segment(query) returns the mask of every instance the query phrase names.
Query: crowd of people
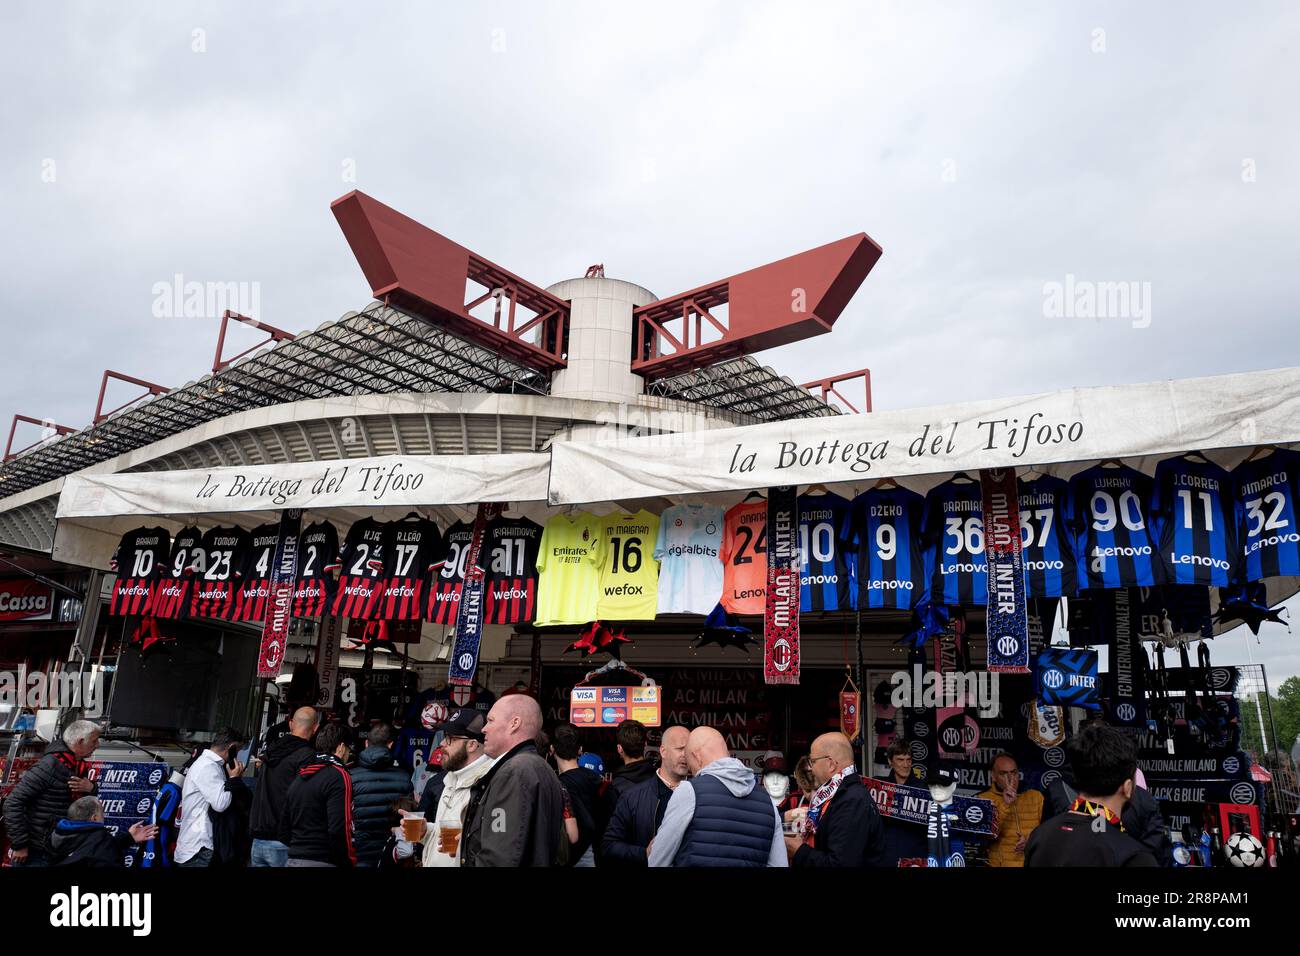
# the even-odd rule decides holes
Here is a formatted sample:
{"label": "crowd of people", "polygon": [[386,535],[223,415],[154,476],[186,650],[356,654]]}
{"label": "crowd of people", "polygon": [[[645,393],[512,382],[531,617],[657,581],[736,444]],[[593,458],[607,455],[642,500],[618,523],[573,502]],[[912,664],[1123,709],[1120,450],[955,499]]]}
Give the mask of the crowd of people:
{"label": "crowd of people", "polygon": [[[377,723],[359,742],[344,724],[321,724],[317,709],[301,706],[256,756],[256,787],[247,787],[240,755],[248,740],[233,729],[220,732],[183,772],[173,848],[163,819],[114,832],[107,826],[86,761],[98,745],[100,729],[90,721],[75,721],[19,783],[2,808],[14,866],[120,866],[131,843],[147,844],[179,866],[328,867],[669,867],[891,867],[926,859],[926,827],[882,815],[858,772],[853,745],[842,733],[817,736],[796,768],[797,792],[771,787],[732,753],[715,727],[666,726],[654,760],[643,724],[628,719],[617,730],[618,767],[606,777],[600,756],[584,753],[578,728],[563,723],[543,733],[541,707],[527,694],[498,699],[488,713],[462,708],[442,725],[441,763],[427,775],[417,796],[410,773],[392,757],[392,727]],[[1099,721],[1087,722],[1067,743],[1072,782],[1057,781],[1046,792],[1024,789],[1013,756],[1000,753],[990,767],[991,787],[979,796],[994,803],[998,836],[985,847],[989,866],[1153,866],[1167,855],[1168,841],[1156,803],[1141,785],[1133,738]],[[896,740],[887,751],[889,770],[880,780],[919,787],[907,741]]]}

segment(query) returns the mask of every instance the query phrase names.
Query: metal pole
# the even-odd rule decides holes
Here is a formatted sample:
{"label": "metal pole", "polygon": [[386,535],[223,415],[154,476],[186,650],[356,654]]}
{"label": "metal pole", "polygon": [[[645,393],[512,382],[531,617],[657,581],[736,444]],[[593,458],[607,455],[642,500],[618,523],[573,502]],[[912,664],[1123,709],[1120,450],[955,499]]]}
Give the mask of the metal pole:
{"label": "metal pole", "polygon": [[[84,695],[84,681],[86,670],[91,658],[94,636],[97,629],[100,609],[100,594],[103,572],[91,569],[84,595],[81,596],[82,608],[75,638],[70,649],[68,663],[76,663],[77,669],[79,695]],[[63,705],[59,711],[56,730],[60,735],[63,730],[70,708]],[[78,700],[81,705],[77,709],[84,711],[84,700],[78,695]]]}

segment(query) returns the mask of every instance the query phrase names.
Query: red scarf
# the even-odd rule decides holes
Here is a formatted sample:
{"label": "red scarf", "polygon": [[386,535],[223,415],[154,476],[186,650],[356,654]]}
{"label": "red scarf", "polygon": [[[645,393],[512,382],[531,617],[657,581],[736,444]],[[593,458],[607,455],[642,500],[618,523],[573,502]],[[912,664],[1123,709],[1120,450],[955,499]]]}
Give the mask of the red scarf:
{"label": "red scarf", "polygon": [[1093,816],[1103,816],[1108,824],[1118,827],[1124,833],[1124,828],[1120,819],[1114,812],[1104,805],[1095,803],[1080,795],[1075,799],[1070,808],[1071,812],[1081,813]]}

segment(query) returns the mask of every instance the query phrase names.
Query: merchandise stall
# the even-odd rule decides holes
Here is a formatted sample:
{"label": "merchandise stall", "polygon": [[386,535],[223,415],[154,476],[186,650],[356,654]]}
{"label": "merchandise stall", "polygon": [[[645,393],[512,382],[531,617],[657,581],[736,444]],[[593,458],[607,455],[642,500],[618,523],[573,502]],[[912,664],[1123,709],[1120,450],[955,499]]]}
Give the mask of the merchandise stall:
{"label": "merchandise stall", "polygon": [[[1268,617],[1300,584],[1300,456],[1300,368],[1131,386],[1084,389],[1000,401],[589,442],[554,442],[546,454],[380,457],[269,466],[70,476],[59,499],[55,559],[118,572],[113,611],[129,620],[231,618],[263,624],[255,671],[264,680],[282,675],[293,620],[347,619],[346,634],[361,647],[398,648],[417,676],[419,706],[521,690],[538,695],[549,723],[575,718],[610,765],[613,725],[636,710],[632,690],[653,683],[656,723],[714,724],[739,754],[756,762],[775,749],[793,763],[817,733],[842,727],[859,741],[864,771],[882,772],[884,747],[897,734],[910,741],[917,786],[942,763],[954,769],[963,799],[987,788],[989,763],[1003,750],[1018,758],[1022,788],[1046,788],[1067,773],[1063,743],[1082,718],[1097,714],[1137,736],[1145,777],[1175,834],[1190,842],[1249,831],[1263,843],[1287,826],[1267,797],[1273,746],[1242,738],[1241,669],[1211,652],[1213,637],[1244,621],[1275,640],[1286,631]],[[317,638],[315,660],[332,652]]]}

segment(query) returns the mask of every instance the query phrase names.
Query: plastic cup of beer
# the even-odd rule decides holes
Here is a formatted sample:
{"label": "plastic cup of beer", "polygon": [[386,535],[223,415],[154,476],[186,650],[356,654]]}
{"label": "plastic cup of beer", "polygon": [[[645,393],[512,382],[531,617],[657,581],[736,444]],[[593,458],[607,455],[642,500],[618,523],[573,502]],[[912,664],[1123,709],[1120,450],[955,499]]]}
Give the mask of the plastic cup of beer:
{"label": "plastic cup of beer", "polygon": [[459,841],[461,836],[462,827],[458,825],[448,825],[444,824],[439,826],[439,844],[438,848],[440,853],[451,856],[456,856],[458,852]]}
{"label": "plastic cup of beer", "polygon": [[409,812],[402,820],[403,838],[410,842],[420,842],[424,836],[426,824],[424,812]]}

